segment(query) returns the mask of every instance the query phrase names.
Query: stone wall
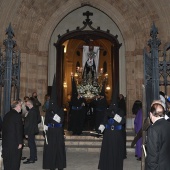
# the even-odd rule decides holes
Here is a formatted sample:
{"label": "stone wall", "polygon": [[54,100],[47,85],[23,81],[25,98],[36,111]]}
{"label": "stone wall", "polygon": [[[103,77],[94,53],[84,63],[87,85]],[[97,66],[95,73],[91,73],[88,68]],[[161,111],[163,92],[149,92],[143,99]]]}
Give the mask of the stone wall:
{"label": "stone wall", "polygon": [[127,75],[126,80],[127,84],[126,88],[127,94],[127,106],[128,114],[131,114],[132,103],[137,99],[141,99],[142,97],[141,85],[143,82],[143,66],[142,51],[149,38],[150,30],[153,20],[158,28],[160,37],[163,45],[166,42],[170,41],[170,34],[169,30],[170,26],[170,16],[169,14],[170,6],[166,5],[169,4],[169,0],[139,1],[132,1],[128,0],[124,1],[118,0],[114,1],[110,0],[59,0],[53,1],[49,0],[43,1],[31,0],[33,1],[25,0],[1,0],[0,7],[1,11],[0,20],[0,45],[2,46],[3,41],[5,38],[5,30],[11,21],[15,34],[15,38],[20,49],[22,58],[21,89],[21,98],[26,95],[30,95],[33,91],[37,91],[41,101],[41,103],[46,92],[47,84],[47,73],[48,45],[53,31],[59,22],[70,12],[84,5],[90,5],[102,11],[112,19],[120,29],[125,43],[126,71]]}

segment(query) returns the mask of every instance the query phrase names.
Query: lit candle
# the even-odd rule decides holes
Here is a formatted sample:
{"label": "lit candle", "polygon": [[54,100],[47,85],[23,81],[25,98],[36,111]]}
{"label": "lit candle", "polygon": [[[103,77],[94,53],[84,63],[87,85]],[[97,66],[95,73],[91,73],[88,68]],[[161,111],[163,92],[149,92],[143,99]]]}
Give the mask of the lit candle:
{"label": "lit candle", "polygon": [[108,74],[106,72],[105,76],[106,80],[108,78]]}
{"label": "lit candle", "polygon": [[71,72],[71,77],[73,77],[73,72]]}
{"label": "lit candle", "polygon": [[76,73],[73,75],[76,77],[78,77],[78,74]]}
{"label": "lit candle", "polygon": [[103,68],[101,68],[100,71],[100,73],[103,73]]}

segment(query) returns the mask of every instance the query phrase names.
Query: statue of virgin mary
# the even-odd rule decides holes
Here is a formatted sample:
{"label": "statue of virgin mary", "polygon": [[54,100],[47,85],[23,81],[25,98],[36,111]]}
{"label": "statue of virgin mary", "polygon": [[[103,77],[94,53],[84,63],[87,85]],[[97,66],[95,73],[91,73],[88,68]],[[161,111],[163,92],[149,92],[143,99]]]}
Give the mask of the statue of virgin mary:
{"label": "statue of virgin mary", "polygon": [[83,77],[82,75],[83,83],[84,85],[89,84],[93,85],[94,86],[98,85],[97,84],[98,65],[99,61],[99,47],[94,47],[92,51],[92,49],[89,50],[89,46],[83,46],[83,58],[82,60],[83,64],[82,62],[83,68]]}

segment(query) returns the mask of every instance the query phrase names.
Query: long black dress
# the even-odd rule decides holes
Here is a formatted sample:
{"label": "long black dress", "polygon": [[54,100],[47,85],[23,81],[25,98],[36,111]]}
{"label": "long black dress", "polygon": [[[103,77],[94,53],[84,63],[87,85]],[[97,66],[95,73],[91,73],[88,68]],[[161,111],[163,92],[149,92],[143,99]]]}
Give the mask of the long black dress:
{"label": "long black dress", "polygon": [[122,117],[122,119],[120,123],[119,123],[113,119],[114,115],[112,115],[112,110],[108,109],[106,112],[106,114],[103,123],[102,123],[105,127],[103,139],[102,144],[98,169],[103,170],[123,170],[123,165],[124,147],[124,141],[122,133],[122,125],[125,121],[123,115],[119,109],[116,112],[118,115]]}
{"label": "long black dress", "polygon": [[[61,169],[66,168],[66,155],[64,137],[64,133],[63,129],[62,124],[64,120],[64,112],[62,108],[58,108],[58,106],[56,110],[49,109],[51,110],[47,111],[45,118],[45,125],[49,126],[48,127],[47,136],[48,142],[48,146],[45,141],[45,144],[44,142],[43,160],[43,169],[57,169],[55,168]],[[56,122],[53,118],[56,113],[61,118],[61,122],[59,123]]]}
{"label": "long black dress", "polygon": [[70,129],[73,133],[75,135],[80,135],[82,132],[85,120],[86,106],[85,108],[86,102],[86,100],[85,99],[81,97],[79,98],[76,97],[72,99],[70,103],[71,110],[70,114],[71,112],[70,121]]}
{"label": "long black dress", "polygon": [[15,110],[13,109],[7,113],[4,117],[2,127],[2,153],[4,165],[5,170],[19,170],[20,166],[20,162],[21,158],[22,149],[18,149],[18,145],[23,143],[23,125],[21,115]]}
{"label": "long black dress", "polygon": [[103,121],[105,115],[105,111],[107,108],[107,102],[105,97],[103,98],[97,98],[92,101],[90,105],[94,108],[94,109],[93,113],[94,111],[95,121],[95,130],[98,131],[99,126]]}

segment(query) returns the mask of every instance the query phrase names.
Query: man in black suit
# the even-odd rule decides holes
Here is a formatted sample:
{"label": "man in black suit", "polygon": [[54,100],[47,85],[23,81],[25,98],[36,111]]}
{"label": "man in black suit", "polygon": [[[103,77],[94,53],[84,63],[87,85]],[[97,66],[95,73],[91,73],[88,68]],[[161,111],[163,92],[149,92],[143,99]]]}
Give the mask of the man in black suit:
{"label": "man in black suit", "polygon": [[170,123],[164,119],[165,111],[163,106],[160,101],[154,101],[154,102],[151,106],[150,114],[150,118],[153,124],[149,127],[148,131],[147,142],[147,149],[146,166],[146,170],[165,170],[169,169],[170,165],[170,129]]}
{"label": "man in black suit", "polygon": [[35,135],[38,134],[39,131],[38,126],[38,122],[37,118],[38,118],[37,114],[37,110],[33,107],[33,102],[30,100],[27,101],[27,105],[29,109],[29,110],[28,114],[25,119],[24,130],[25,137],[28,138],[28,145],[30,149],[30,158],[26,159],[28,160],[22,163],[26,164],[33,163],[37,160],[37,150],[35,140]]}
{"label": "man in black suit", "polygon": [[11,105],[11,109],[12,108],[8,113],[6,113],[3,119],[2,130],[2,152],[4,167],[5,170],[19,170],[20,168],[20,163],[22,150],[23,136],[23,126],[22,119],[20,114],[21,110],[21,105],[19,101],[13,101]]}

